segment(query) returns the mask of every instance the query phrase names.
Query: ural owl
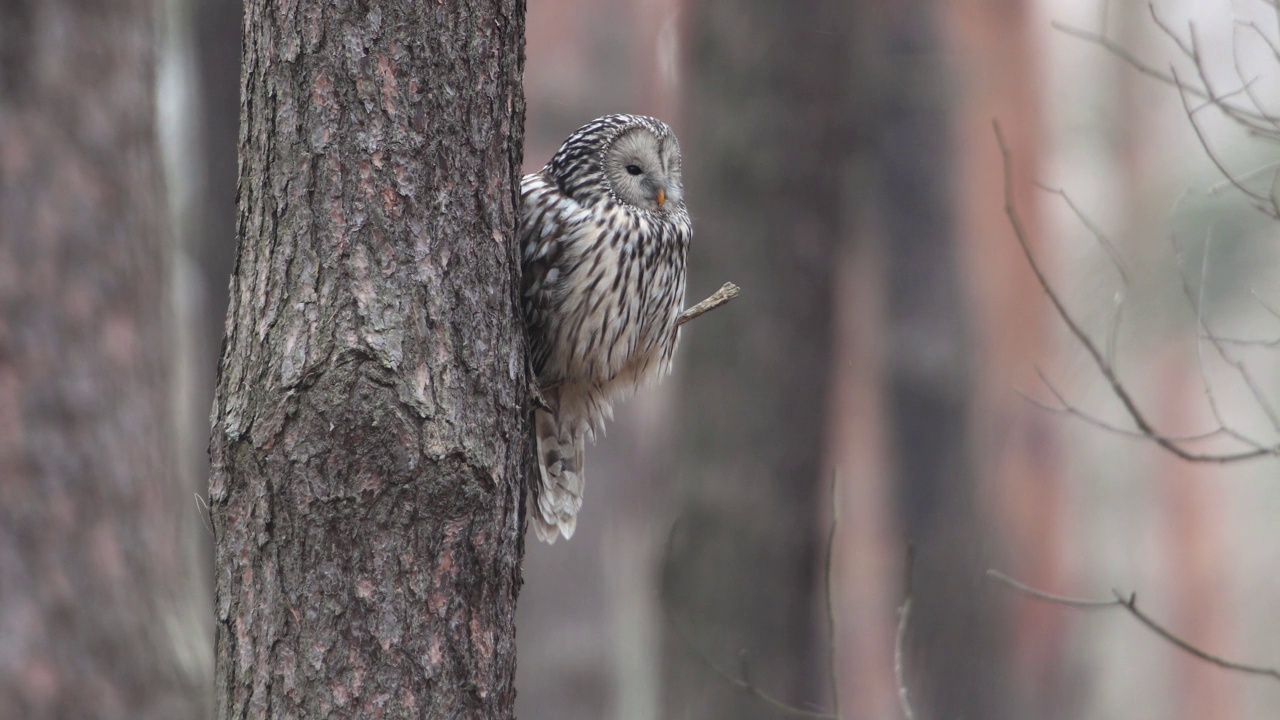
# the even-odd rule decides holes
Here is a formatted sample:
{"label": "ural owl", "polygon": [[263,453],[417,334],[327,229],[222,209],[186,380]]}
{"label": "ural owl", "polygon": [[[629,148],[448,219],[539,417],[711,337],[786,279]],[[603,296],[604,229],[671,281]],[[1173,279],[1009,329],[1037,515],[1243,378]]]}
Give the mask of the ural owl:
{"label": "ural owl", "polygon": [[654,118],[630,115],[608,115],[588,123],[571,135],[542,170],[521,179],[522,298],[525,320],[530,333],[533,368],[548,408],[535,410],[538,476],[530,481],[534,502],[529,514],[536,536],[548,543],[573,534],[583,495],[584,444],[612,417],[612,404],[668,374],[678,339],[677,319],[684,304],[686,254],[693,231],[683,198],[680,148],[669,126]]}

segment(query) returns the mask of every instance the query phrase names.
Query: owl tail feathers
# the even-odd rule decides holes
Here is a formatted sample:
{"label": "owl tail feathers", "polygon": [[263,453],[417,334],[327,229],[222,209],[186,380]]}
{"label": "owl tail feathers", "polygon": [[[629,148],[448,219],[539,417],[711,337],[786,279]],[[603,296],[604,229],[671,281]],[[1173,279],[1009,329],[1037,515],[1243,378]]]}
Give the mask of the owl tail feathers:
{"label": "owl tail feathers", "polygon": [[583,435],[574,431],[571,424],[562,424],[549,412],[538,410],[535,414],[535,428],[537,443],[538,476],[533,485],[534,507],[529,516],[536,535],[539,540],[552,545],[561,534],[566,540],[572,537],[576,527],[576,517],[581,507],[584,484],[583,468],[585,439]]}

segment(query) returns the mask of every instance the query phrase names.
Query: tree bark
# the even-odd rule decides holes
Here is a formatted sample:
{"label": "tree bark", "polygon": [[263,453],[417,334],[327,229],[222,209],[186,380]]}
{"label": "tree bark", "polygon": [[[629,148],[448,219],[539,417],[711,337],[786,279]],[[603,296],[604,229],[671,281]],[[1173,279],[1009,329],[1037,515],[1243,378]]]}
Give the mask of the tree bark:
{"label": "tree bark", "polygon": [[[842,243],[842,175],[849,151],[844,75],[848,68],[847,5],[819,0],[790,4],[763,1],[732,4],[702,3],[693,8],[691,54],[693,88],[686,167],[696,226],[690,276],[732,280],[745,289],[740,300],[692,325],[682,344],[677,410],[683,440],[675,476],[684,493],[678,530],[673,536],[664,579],[664,601],[672,618],[665,667],[667,717],[774,718],[778,711],[717,677],[705,659],[738,676],[745,651],[753,680],[767,693],[803,708],[823,700],[825,687],[815,591],[820,585],[821,529],[816,523],[829,481],[821,470],[832,333],[832,294],[837,252]],[[694,284],[691,299],[706,295]]]}
{"label": "tree bark", "polygon": [[197,570],[188,566],[189,496],[179,484],[171,452],[168,293],[170,259],[155,126],[155,6],[147,0],[119,2],[12,0],[0,3],[0,322],[0,716],[28,718],[168,719],[200,717],[203,658],[208,649],[193,629]]}
{"label": "tree bark", "polygon": [[517,0],[461,0],[449,4],[397,0],[373,5],[255,2],[246,11],[240,149],[238,252],[215,404],[210,493],[215,534],[218,717],[511,717],[514,698],[514,611],[520,582],[522,489],[527,451],[525,344],[517,303],[518,259],[514,238],[523,124],[522,69],[524,6]]}

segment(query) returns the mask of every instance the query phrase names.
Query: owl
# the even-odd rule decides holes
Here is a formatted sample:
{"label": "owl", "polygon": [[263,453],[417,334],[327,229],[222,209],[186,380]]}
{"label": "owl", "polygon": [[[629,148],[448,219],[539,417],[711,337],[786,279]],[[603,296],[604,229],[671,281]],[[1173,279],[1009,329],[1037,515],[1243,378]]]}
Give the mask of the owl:
{"label": "owl", "polygon": [[522,305],[531,343],[532,366],[546,406],[535,410],[537,475],[529,481],[533,503],[528,515],[538,538],[549,543],[572,536],[583,498],[585,442],[604,430],[604,422],[612,417],[612,404],[668,374],[678,339],[677,319],[684,308],[685,260],[692,233],[681,181],[681,154],[676,137],[664,122],[650,117],[619,114],[600,117],[572,133],[542,170],[521,178]]}

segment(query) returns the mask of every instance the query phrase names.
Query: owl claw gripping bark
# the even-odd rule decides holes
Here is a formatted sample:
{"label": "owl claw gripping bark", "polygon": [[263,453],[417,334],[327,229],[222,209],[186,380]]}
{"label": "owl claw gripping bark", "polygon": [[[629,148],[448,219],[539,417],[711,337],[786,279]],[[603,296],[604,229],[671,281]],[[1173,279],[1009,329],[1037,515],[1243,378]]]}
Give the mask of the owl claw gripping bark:
{"label": "owl claw gripping bark", "polygon": [[584,445],[612,416],[612,404],[668,374],[678,339],[677,322],[685,296],[685,258],[693,230],[683,200],[680,147],[668,125],[651,117],[611,114],[590,122],[571,135],[542,170],[521,179],[522,301],[530,337],[533,368],[546,403],[535,411],[538,476],[529,480],[533,500],[529,515],[537,537],[548,543],[573,534],[582,502]]}

